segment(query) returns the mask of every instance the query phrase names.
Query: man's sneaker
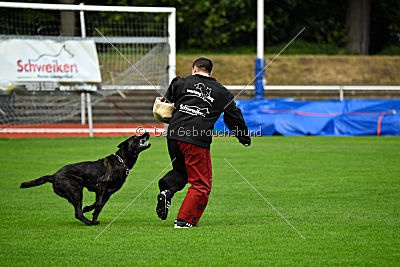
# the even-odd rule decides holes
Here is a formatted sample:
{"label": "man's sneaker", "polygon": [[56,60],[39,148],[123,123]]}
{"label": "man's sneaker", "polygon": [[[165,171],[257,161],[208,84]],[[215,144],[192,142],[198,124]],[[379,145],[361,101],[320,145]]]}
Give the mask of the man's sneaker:
{"label": "man's sneaker", "polygon": [[157,214],[160,219],[165,220],[167,219],[168,211],[171,201],[170,197],[171,193],[170,190],[164,190],[158,194],[157,199],[158,201],[156,209]]}
{"label": "man's sneaker", "polygon": [[174,226],[174,228],[184,228],[199,227],[196,225],[194,225],[181,219],[177,218],[175,221]]}

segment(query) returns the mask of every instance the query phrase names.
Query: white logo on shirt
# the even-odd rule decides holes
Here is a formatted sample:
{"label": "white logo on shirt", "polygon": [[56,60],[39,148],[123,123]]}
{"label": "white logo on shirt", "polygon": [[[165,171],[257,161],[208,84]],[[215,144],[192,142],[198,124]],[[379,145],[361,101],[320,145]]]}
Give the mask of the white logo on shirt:
{"label": "white logo on shirt", "polygon": [[195,106],[187,106],[189,105],[180,104],[179,111],[182,112],[195,116],[200,116],[205,117],[207,113],[208,115],[209,113],[209,112],[208,108],[202,108]]}
{"label": "white logo on shirt", "polygon": [[211,104],[215,99],[211,97],[212,88],[208,87],[207,87],[202,83],[196,83],[198,84],[194,84],[195,89],[188,88],[186,89],[190,96],[194,96],[200,98],[211,106],[213,105]]}

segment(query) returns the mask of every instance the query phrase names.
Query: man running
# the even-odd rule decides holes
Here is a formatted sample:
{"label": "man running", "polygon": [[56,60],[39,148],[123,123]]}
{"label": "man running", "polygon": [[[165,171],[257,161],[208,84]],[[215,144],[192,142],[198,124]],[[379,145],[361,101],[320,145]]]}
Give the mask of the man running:
{"label": "man running", "polygon": [[163,220],[167,218],[169,205],[175,193],[183,189],[187,183],[191,184],[177,216],[174,226],[176,228],[189,228],[197,225],[207,205],[212,184],[212,170],[210,152],[214,124],[224,111],[224,121],[232,133],[238,138],[239,142],[246,146],[250,146],[251,140],[241,112],[234,101],[234,97],[226,88],[211,77],[213,64],[209,58],[199,57],[192,64],[192,75],[184,78],[175,78],[171,83],[165,96],[167,100],[175,105],[175,109],[172,115],[167,132],[167,141],[169,154],[174,168],[158,181],[160,192],[157,198],[157,204],[156,211],[159,218]]}

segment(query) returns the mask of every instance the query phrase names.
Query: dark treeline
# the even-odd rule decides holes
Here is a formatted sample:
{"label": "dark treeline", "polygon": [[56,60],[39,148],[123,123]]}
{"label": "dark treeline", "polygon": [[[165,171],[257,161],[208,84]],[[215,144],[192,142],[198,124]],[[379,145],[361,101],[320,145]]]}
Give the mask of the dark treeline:
{"label": "dark treeline", "polygon": [[[264,0],[265,24],[265,46],[286,43],[292,37],[303,27],[307,29],[301,36],[302,40],[313,43],[334,45],[343,48],[348,48],[351,52],[366,54],[374,54],[390,46],[400,46],[400,0]],[[216,50],[228,47],[250,47],[256,45],[256,18],[257,0],[85,0],[84,4],[109,5],[152,6],[172,6],[177,8],[177,49],[199,49]],[[36,1],[19,1],[17,2],[68,3],[81,3],[76,0],[42,0]]]}

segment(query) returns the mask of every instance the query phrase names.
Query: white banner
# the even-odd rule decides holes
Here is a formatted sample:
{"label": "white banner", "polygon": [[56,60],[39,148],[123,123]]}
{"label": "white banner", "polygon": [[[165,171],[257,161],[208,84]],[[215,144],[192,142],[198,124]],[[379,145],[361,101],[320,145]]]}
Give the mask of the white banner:
{"label": "white banner", "polygon": [[0,81],[24,82],[43,81],[66,82],[90,82],[101,83],[101,77],[98,58],[95,45],[93,41],[68,41],[58,42],[50,40],[37,40],[11,39],[10,40],[0,41]]}

